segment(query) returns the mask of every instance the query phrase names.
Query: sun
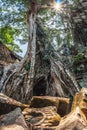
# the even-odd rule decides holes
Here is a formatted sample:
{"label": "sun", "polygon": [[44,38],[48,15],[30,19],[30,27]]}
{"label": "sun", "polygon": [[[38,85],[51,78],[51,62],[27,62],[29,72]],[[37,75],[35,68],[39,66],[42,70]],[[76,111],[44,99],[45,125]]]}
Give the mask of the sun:
{"label": "sun", "polygon": [[59,3],[55,3],[54,8],[56,11],[61,11],[62,9],[62,5]]}

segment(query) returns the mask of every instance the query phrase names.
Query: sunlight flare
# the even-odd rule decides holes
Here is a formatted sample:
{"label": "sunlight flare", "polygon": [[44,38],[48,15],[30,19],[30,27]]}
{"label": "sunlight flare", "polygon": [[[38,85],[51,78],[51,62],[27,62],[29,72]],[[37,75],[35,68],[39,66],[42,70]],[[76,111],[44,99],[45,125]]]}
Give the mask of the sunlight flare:
{"label": "sunlight flare", "polygon": [[54,8],[56,11],[61,11],[62,9],[62,5],[59,3],[55,3]]}

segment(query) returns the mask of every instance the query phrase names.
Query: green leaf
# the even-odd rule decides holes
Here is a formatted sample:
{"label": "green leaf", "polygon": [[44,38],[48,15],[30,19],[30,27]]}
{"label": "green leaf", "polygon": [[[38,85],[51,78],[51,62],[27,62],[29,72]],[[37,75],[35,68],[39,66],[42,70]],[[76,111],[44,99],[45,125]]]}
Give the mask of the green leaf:
{"label": "green leaf", "polygon": [[31,63],[29,62],[25,64],[25,68],[28,72],[30,69]]}

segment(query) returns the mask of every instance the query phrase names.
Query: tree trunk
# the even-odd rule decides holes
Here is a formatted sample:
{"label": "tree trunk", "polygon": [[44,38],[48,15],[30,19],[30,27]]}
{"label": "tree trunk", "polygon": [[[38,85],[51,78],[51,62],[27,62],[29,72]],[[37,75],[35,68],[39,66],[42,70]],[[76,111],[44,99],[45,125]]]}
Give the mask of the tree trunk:
{"label": "tree trunk", "polygon": [[29,11],[27,17],[28,15],[27,21],[29,37],[28,47],[25,57],[23,59],[14,70],[12,74],[11,73],[9,79],[5,80],[2,85],[3,86],[2,91],[4,93],[11,97],[17,99],[15,100],[19,100],[23,102],[28,102],[31,97],[32,97],[32,93],[33,89],[32,86],[33,86],[34,70],[35,62],[36,46],[36,24],[37,8],[37,4],[36,0],[32,0],[31,4],[30,8],[31,7]]}
{"label": "tree trunk", "polygon": [[51,90],[53,95],[54,97],[54,95],[62,97],[67,97],[72,96],[72,98],[75,93],[80,91],[80,88],[77,83],[75,79],[71,74],[64,64],[65,63],[62,63],[57,57],[57,60],[53,58],[51,60],[51,75],[50,86],[52,90]]}
{"label": "tree trunk", "polygon": [[[50,59],[54,53],[52,46],[49,43],[48,37],[47,34],[45,34],[43,29],[40,24],[38,26],[38,18],[37,21],[36,21],[37,11],[38,6],[36,2],[36,0],[33,0],[31,4],[31,8],[28,13],[27,21],[29,37],[29,40],[27,52],[25,56],[21,62],[19,64],[15,65],[14,70],[7,78],[5,73],[5,75],[2,76],[4,77],[0,87],[3,93],[15,99],[24,103],[28,103],[32,96],[34,95],[38,96],[42,95],[63,96],[63,97],[68,96],[73,96],[79,89],[78,85],[75,82],[75,81],[69,73],[66,68],[63,64],[59,59],[59,57],[53,57],[50,61]],[[36,22],[39,30],[40,31],[37,30],[37,35],[36,33]],[[7,76],[10,69],[8,66],[7,74]],[[37,36],[37,42],[36,41],[36,34]],[[36,46],[36,42],[37,44],[37,48]]]}

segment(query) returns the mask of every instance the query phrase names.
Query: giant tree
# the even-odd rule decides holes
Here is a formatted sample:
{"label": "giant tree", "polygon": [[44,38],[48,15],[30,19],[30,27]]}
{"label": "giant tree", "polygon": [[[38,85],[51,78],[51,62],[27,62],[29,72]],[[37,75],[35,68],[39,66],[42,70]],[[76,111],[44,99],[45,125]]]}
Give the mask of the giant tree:
{"label": "giant tree", "polygon": [[[75,80],[71,78],[70,73],[68,73],[61,61],[62,60],[58,61],[60,59],[59,56],[54,53],[53,55],[57,55],[52,57],[57,57],[57,61],[52,58],[51,56],[49,60],[47,60],[45,59],[46,62],[44,63],[47,63],[51,65],[49,73],[43,78],[43,76],[39,78],[38,83],[34,84],[35,81],[34,80],[36,69],[34,69],[40,67],[40,63],[38,67],[37,66],[37,62],[38,62],[36,57],[38,57],[35,55],[39,54],[39,62],[42,61],[41,55],[42,55],[40,48],[39,51],[36,52],[37,49],[39,44],[43,44],[40,42],[42,42],[40,38],[40,34],[39,32],[39,36],[37,31],[38,21],[37,14],[39,9],[41,8],[45,8],[44,9],[48,7],[53,8],[55,2],[50,0],[44,2],[47,5],[42,7],[41,4],[41,3],[43,4],[43,0],[41,1],[37,0],[33,0],[27,1],[27,0],[24,2],[25,1],[21,1],[25,4],[29,2],[29,9],[27,13],[26,21],[27,21],[28,40],[28,45],[26,54],[20,63],[19,63],[15,65],[11,65],[10,68],[10,70],[14,68],[14,72],[13,70],[8,77],[9,78],[6,78],[6,74],[2,76],[1,89],[2,92],[7,94],[7,95],[23,102],[28,102],[29,100],[33,95],[33,88],[35,84],[35,87],[40,86],[40,82],[42,82],[44,85],[44,81],[47,81],[45,85],[47,86],[45,94],[55,96],[67,96],[67,93],[71,93],[69,94],[72,95],[76,92],[79,91],[79,88],[75,82]],[[40,29],[43,33],[43,29],[40,25]],[[8,1],[13,3],[15,2],[13,1]],[[7,69],[7,75],[9,70],[9,69]],[[20,3],[20,0],[17,1]],[[46,36],[45,34],[45,38],[47,38]],[[40,80],[43,79],[45,80]],[[42,62],[41,64],[43,64]],[[44,70],[44,67],[43,68]]]}

